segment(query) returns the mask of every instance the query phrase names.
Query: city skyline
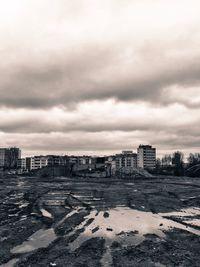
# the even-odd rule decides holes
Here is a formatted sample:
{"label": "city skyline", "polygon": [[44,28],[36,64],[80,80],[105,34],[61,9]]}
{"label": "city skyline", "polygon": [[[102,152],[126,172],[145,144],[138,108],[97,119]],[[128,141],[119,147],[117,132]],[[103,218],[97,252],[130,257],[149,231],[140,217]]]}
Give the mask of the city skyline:
{"label": "city skyline", "polygon": [[16,146],[21,148],[24,156],[44,154],[94,154],[103,155],[114,154],[121,150],[134,149],[140,144],[150,144],[158,149],[158,157],[179,150],[186,154],[199,152],[200,136],[200,94],[199,79],[200,38],[198,27],[200,23],[199,11],[200,3],[194,0],[156,1],[103,0],[69,1],[59,0],[50,2],[46,0],[14,1],[9,0],[0,3],[1,76],[0,81],[0,147],[9,147]]}

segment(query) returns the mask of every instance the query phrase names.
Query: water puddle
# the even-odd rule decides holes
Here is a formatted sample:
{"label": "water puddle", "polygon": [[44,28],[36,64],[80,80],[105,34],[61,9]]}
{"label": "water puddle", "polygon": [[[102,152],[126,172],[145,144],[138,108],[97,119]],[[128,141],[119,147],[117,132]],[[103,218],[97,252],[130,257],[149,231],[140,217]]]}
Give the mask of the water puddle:
{"label": "water puddle", "polygon": [[[181,211],[175,211],[167,213],[164,213],[165,216],[181,216],[179,217],[193,216],[200,215],[200,208],[196,207],[191,207],[193,208],[183,209],[179,210]],[[162,213],[159,214],[163,215]]]}
{"label": "water puddle", "polygon": [[200,197],[200,195],[196,195],[198,196],[194,196],[185,198],[181,198],[181,201],[184,201],[196,199]]}
{"label": "water puddle", "polygon": [[15,247],[11,250],[11,253],[25,253],[30,252],[39,248],[46,247],[57,238],[56,233],[55,235],[53,228],[45,230],[41,229],[36,232],[31,236],[27,239],[29,240],[23,242],[22,244]]}
{"label": "water puddle", "polygon": [[25,181],[18,181],[17,185],[18,187],[22,187],[25,183]]}
{"label": "water puddle", "polygon": [[[170,213],[155,214],[148,212],[141,211],[132,209],[125,207],[117,207],[117,208],[108,210],[109,216],[105,217],[102,211],[97,214],[96,210],[91,211],[89,215],[85,217],[85,222],[93,217],[94,220],[90,225],[85,228],[84,232],[79,235],[73,242],[69,244],[69,250],[74,251],[82,245],[86,241],[93,237],[105,238],[106,251],[101,261],[102,266],[110,266],[112,263],[111,250],[111,246],[114,241],[118,242],[123,247],[131,246],[135,246],[141,243],[145,238],[145,234],[156,234],[159,238],[164,239],[165,235],[164,231],[169,230],[175,228],[181,229],[187,231],[196,235],[200,235],[200,231],[193,228],[163,217]],[[187,210],[183,210],[178,213],[185,215],[191,214],[196,215],[200,210],[194,208]]]}
{"label": "water puddle", "polygon": [[199,226],[200,228],[200,219],[199,219],[195,217],[200,215],[200,208],[194,207],[193,208],[183,209],[179,211],[173,212],[162,214],[160,214],[166,217],[169,217],[169,220],[171,216],[172,220],[174,218],[179,218],[185,223],[189,225]]}
{"label": "water puddle", "polygon": [[193,220],[187,220],[183,221],[184,223],[196,226],[200,227],[200,219],[195,219]]}
{"label": "water puddle", "polygon": [[21,209],[26,207],[30,204],[27,202],[22,204],[18,207]]}
{"label": "water puddle", "polygon": [[79,212],[75,209],[76,210],[73,210],[65,216],[64,217],[64,218],[60,220],[57,224],[57,226],[59,226],[67,219],[73,215]]}
{"label": "water puddle", "polygon": [[50,213],[46,210],[42,208],[43,209],[40,209],[41,212],[44,217],[53,218],[52,214]]}

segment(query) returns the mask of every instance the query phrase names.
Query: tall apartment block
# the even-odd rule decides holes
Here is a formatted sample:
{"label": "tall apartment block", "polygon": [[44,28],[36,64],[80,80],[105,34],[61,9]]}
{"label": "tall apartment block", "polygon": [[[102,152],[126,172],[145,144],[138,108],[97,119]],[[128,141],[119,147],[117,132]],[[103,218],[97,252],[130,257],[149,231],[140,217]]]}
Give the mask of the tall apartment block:
{"label": "tall apartment block", "polygon": [[0,148],[0,167],[9,168],[17,168],[18,160],[19,159],[21,158],[21,150],[19,148],[13,147],[11,148]]}
{"label": "tall apartment block", "polygon": [[137,164],[139,168],[148,169],[154,169],[156,166],[156,149],[149,145],[140,145],[137,150]]}

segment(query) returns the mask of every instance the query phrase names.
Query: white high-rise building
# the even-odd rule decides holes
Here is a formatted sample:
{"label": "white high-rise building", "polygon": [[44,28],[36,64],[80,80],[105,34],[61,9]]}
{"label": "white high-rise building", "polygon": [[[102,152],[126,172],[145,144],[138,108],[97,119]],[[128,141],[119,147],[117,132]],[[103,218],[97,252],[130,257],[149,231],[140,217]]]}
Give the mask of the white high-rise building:
{"label": "white high-rise building", "polygon": [[149,145],[140,145],[137,150],[137,164],[139,168],[148,169],[154,169],[156,166],[156,149]]}

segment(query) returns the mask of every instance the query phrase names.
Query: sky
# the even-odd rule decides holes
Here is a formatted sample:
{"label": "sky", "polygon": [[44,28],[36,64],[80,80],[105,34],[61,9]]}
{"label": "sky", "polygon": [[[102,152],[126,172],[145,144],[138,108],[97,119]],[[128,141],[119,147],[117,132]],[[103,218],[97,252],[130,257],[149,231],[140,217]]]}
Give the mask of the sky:
{"label": "sky", "polygon": [[43,154],[87,154],[106,155],[129,149],[135,150],[139,144],[150,144],[156,147],[158,156],[180,150],[187,154],[191,152],[200,152],[200,18],[199,14],[200,6],[199,0],[75,0],[0,0],[0,143],[0,147],[17,146],[21,148],[24,156]]}

